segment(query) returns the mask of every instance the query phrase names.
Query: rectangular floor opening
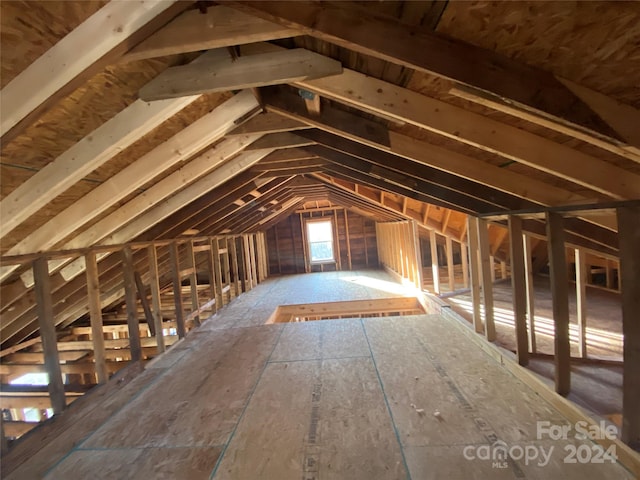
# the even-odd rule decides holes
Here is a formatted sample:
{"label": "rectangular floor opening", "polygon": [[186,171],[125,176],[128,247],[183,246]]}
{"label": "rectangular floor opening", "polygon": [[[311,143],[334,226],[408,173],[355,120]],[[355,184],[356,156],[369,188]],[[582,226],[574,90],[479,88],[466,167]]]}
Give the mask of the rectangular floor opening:
{"label": "rectangular floor opening", "polygon": [[278,306],[265,324],[300,322],[349,318],[363,318],[410,315],[422,314],[426,313],[417,297],[392,297],[386,298],[363,300],[310,303],[306,304],[282,305]]}

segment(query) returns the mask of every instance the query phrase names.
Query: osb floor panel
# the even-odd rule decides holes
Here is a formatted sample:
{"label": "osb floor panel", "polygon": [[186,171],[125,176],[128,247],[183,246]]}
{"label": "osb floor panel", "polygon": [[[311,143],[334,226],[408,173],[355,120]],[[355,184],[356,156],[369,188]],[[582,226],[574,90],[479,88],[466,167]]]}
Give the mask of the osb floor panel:
{"label": "osb floor panel", "polygon": [[[578,440],[558,441],[536,438],[536,422],[543,419],[562,426],[567,420],[472,343],[446,319],[436,315],[341,320],[263,325],[277,304],[375,298],[398,295],[390,278],[380,272],[336,272],[274,278],[242,296],[146,368],[152,375],[142,381],[128,402],[86,428],[80,421],[64,433],[79,440],[56,449],[57,439],[50,435],[46,447],[6,478],[87,479],[125,479],[332,480],[535,478],[539,479],[624,479],[633,477],[617,464],[563,464],[564,446]],[[511,458],[502,468],[493,468],[490,461],[464,460],[463,447],[487,445],[498,439],[510,446],[555,448],[547,466]]]}

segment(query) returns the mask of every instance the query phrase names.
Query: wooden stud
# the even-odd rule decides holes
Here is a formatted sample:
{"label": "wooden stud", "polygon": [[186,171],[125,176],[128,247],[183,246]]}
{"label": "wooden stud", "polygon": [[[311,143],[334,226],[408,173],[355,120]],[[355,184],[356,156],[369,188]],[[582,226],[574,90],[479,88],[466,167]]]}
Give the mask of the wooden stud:
{"label": "wooden stud", "polygon": [[532,254],[531,237],[528,235],[523,233],[525,271],[525,275],[527,295],[527,312],[529,343],[529,351],[532,353],[536,353],[537,349],[536,343],[535,322],[535,295],[533,281]]}
{"label": "wooden stud", "polygon": [[622,281],[622,306],[624,349],[623,356],[623,403],[622,440],[631,445],[636,445],[640,444],[640,396],[640,377],[637,370],[640,363],[640,323],[637,318],[640,310],[640,280],[638,276],[640,268],[640,207],[621,207],[617,209],[620,243],[620,277]]}
{"label": "wooden stud", "polygon": [[346,238],[347,254],[348,268],[351,272],[352,268],[352,262],[350,238],[349,232],[348,211],[345,207],[344,212],[345,237]]}
{"label": "wooden stud", "polygon": [[437,296],[441,293],[440,286],[439,274],[438,257],[437,250],[436,233],[433,229],[429,231],[430,239],[431,260],[432,266],[433,286],[434,292]]}
{"label": "wooden stud", "polygon": [[159,284],[159,277],[157,251],[155,245],[150,245],[148,249],[149,275],[149,279],[152,301],[152,306],[153,320],[155,327],[157,346],[157,350],[159,354],[164,352],[166,348],[164,338],[161,304],[161,296]]}
{"label": "wooden stud", "polygon": [[522,232],[522,218],[515,216],[509,216],[508,223],[508,229],[510,241],[511,273],[511,281],[512,289],[516,344],[516,354],[518,363],[523,366],[528,365],[528,343],[526,311],[526,276],[524,262],[524,250]]}
{"label": "wooden stud", "polygon": [[563,219],[559,213],[546,212],[546,221],[552,300],[552,307],[555,330],[554,343],[555,367],[555,389],[558,394],[565,396],[570,392],[571,378],[569,323],[568,282],[564,236]]}
{"label": "wooden stud", "polygon": [[492,255],[489,256],[490,273],[491,283],[495,283],[496,279],[495,259],[496,258]]}
{"label": "wooden stud", "polygon": [[500,265],[501,277],[502,280],[506,279],[508,277],[507,272],[507,263],[504,261],[500,261]]}
{"label": "wooden stud", "polygon": [[448,275],[448,280],[450,292],[456,291],[455,290],[454,263],[453,262],[453,247],[451,238],[448,236],[445,237],[446,243],[447,269]]}
{"label": "wooden stud", "polygon": [[227,298],[229,302],[233,299],[232,295],[239,296],[240,292],[232,292],[231,285],[231,265],[228,244],[229,237],[225,237],[222,239],[224,243],[224,248],[222,256],[222,265]]}
{"label": "wooden stud", "polygon": [[140,337],[140,328],[137,313],[136,291],[132,250],[130,246],[126,246],[121,250],[123,276],[127,316],[128,331],[132,361],[134,362],[142,360],[142,353]]}
{"label": "wooden stud", "polygon": [[467,245],[464,243],[460,243],[460,251],[462,267],[463,285],[465,289],[469,287],[469,275],[468,254]]}
{"label": "wooden stud", "polygon": [[258,283],[257,268],[257,261],[255,243],[255,234],[249,234],[248,237],[249,250],[249,254],[251,269],[251,275],[252,287],[256,287]]}
{"label": "wooden stud", "polygon": [[469,260],[471,287],[471,294],[473,313],[473,320],[474,328],[477,333],[483,333],[484,327],[482,322],[480,305],[481,301],[480,292],[480,266],[479,262],[478,217],[468,216],[467,218],[468,226],[467,230],[468,234],[469,248]]}
{"label": "wooden stud", "polygon": [[338,219],[337,210],[333,210],[333,224],[332,228],[333,232],[335,249],[334,255],[336,260],[336,269],[340,271],[342,269],[341,256],[340,241],[338,227]]}
{"label": "wooden stud", "polygon": [[587,316],[586,281],[587,276],[586,267],[586,255],[584,251],[580,249],[574,249],[576,276],[576,308],[578,328],[578,353],[581,358],[587,358],[586,326]]}
{"label": "wooden stud", "polygon": [[106,366],[104,337],[103,328],[103,322],[100,297],[100,287],[98,269],[95,252],[88,252],[85,257],[88,300],[90,317],[92,341],[94,346],[93,350],[94,354],[96,375],[98,384],[102,384],[107,382],[109,377]]}
{"label": "wooden stud", "polygon": [[309,273],[311,270],[311,264],[310,266],[311,259],[311,255],[309,251],[309,247],[307,239],[307,228],[306,224],[303,219],[302,213],[300,213],[299,216],[301,236],[303,245],[302,246],[304,265],[304,269],[305,273]]}
{"label": "wooden stud", "polygon": [[49,377],[48,388],[52,407],[55,415],[60,413],[66,408],[66,400],[58,353],[55,326],[55,320],[53,310],[50,279],[47,258],[41,256],[33,262],[33,269],[35,285],[36,307],[40,332],[44,354],[45,369]]}
{"label": "wooden stud", "polygon": [[420,246],[420,241],[417,222],[413,221],[412,223],[413,245],[415,260],[416,275],[415,284],[418,290],[422,291],[423,287],[422,257]]}
{"label": "wooden stud", "polygon": [[218,237],[214,237],[211,242],[214,262],[215,273],[216,295],[216,302],[219,305],[218,310],[223,307],[224,303],[223,296],[223,286],[222,267],[221,254],[219,246],[220,238]]}
{"label": "wooden stud", "polygon": [[200,316],[197,314],[193,315],[194,313],[199,311],[198,287],[197,282],[197,264],[195,258],[193,243],[193,239],[186,242],[186,248],[187,268],[191,269],[191,272],[189,276],[190,289],[191,305],[192,318],[196,326],[200,326]]}
{"label": "wooden stud", "polygon": [[240,273],[238,258],[237,245],[236,238],[231,236],[227,244],[231,259],[233,279],[234,279],[234,291],[236,292],[236,296],[242,292],[241,288]]}
{"label": "wooden stud", "polygon": [[155,336],[155,325],[153,319],[153,315],[147,299],[146,290],[141,276],[138,271],[134,271],[134,277],[136,288],[143,310],[145,317],[151,336]]}
{"label": "wooden stud", "polygon": [[487,222],[482,219],[478,219],[477,225],[479,249],[480,272],[482,287],[482,295],[484,307],[485,334],[488,341],[494,341],[496,336],[494,316],[493,293],[492,277],[493,265],[492,257],[490,255],[490,246],[488,233]]}
{"label": "wooden stud", "polygon": [[186,334],[184,315],[182,296],[182,289],[180,273],[179,248],[177,242],[172,242],[169,246],[170,264],[172,279],[174,301],[176,322],[176,331],[179,338],[183,338]]}

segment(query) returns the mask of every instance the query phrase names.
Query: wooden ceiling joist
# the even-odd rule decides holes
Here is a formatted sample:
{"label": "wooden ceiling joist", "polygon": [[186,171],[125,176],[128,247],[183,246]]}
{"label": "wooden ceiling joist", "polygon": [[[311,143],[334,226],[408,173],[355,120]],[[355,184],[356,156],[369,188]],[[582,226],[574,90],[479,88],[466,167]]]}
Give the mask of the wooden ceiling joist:
{"label": "wooden ceiling joist", "polygon": [[196,100],[198,96],[193,96],[172,100],[149,103],[138,100],[77,143],[13,191],[0,202],[0,216],[3,220],[0,236],[4,237],[42,207],[110,159],[179,111]]}
{"label": "wooden ceiling joist", "polygon": [[200,94],[252,88],[312,79],[339,74],[343,71],[340,62],[304,49],[283,50],[233,58],[229,54],[228,49],[216,49],[203,54],[197,61],[188,65],[171,67],[160,74],[142,88],[139,93],[141,100],[150,101]]}
{"label": "wooden ceiling joist", "polygon": [[118,59],[127,49],[126,41],[136,44],[135,33],[139,32],[138,42],[186,8],[186,4],[169,0],[165,2],[110,2],[75,29],[21,73],[2,89],[2,100],[0,127],[0,134],[4,142],[16,136],[21,125],[25,125],[33,113],[43,109],[58,95],[69,93],[83,80],[98,72],[101,68]]}
{"label": "wooden ceiling joist", "polygon": [[239,11],[223,5],[217,5],[207,8],[204,14],[198,9],[193,9],[183,13],[161,29],[137,45],[123,57],[122,61],[132,61],[181,53],[201,51],[238,45],[245,43],[254,43],[294,36],[300,34],[298,30],[285,27]]}
{"label": "wooden ceiling joist", "polygon": [[[148,182],[168,168],[196,153],[222,137],[228,131],[234,127],[237,120],[255,111],[259,107],[251,93],[246,91],[236,95],[197,121],[193,123],[96,188],[60,213],[9,250],[8,254],[17,254],[49,249],[112,205]],[[6,278],[15,268],[3,267],[0,274],[0,279]]]}
{"label": "wooden ceiling joist", "polygon": [[[429,166],[542,205],[565,205],[593,201],[588,198],[511,171],[507,168],[501,168],[459,153],[391,131],[387,132],[382,141],[372,141],[359,134],[351,125],[363,123],[369,127],[380,129],[384,127],[356,115],[346,112],[339,112],[335,108],[325,107],[320,117],[307,116],[301,101],[283,91],[268,90],[263,96],[267,104],[268,109],[307,123],[320,129],[381,150],[395,154],[420,164]],[[588,218],[590,222],[615,230],[615,222],[602,218]],[[331,121],[330,117],[339,118],[339,121]]]}
{"label": "wooden ceiling joist", "polygon": [[392,19],[375,16],[365,8],[342,2],[305,3],[292,8],[287,1],[243,1],[231,3],[233,7],[292,28],[297,28],[307,34],[363,54],[374,56],[393,63],[442,77],[487,91],[532,110],[616,138],[618,134],[574,94],[551,74],[515,61],[497,53],[449,38],[444,35],[418,28],[413,28]]}
{"label": "wooden ceiling joist", "polygon": [[312,81],[296,82],[295,85],[315,92],[343,103],[374,113],[380,113],[461,142],[559,177],[618,200],[640,198],[640,175],[630,173],[607,162],[529,132],[467,110],[373,78],[345,68],[342,74]]}

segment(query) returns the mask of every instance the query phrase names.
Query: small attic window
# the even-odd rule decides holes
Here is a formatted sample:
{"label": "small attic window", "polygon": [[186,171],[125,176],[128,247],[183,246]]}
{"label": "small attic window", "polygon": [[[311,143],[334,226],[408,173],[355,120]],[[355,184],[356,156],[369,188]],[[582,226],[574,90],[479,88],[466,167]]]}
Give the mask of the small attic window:
{"label": "small attic window", "polygon": [[312,264],[335,262],[333,246],[333,234],[331,221],[309,221],[306,223],[307,231],[307,237],[309,256]]}

